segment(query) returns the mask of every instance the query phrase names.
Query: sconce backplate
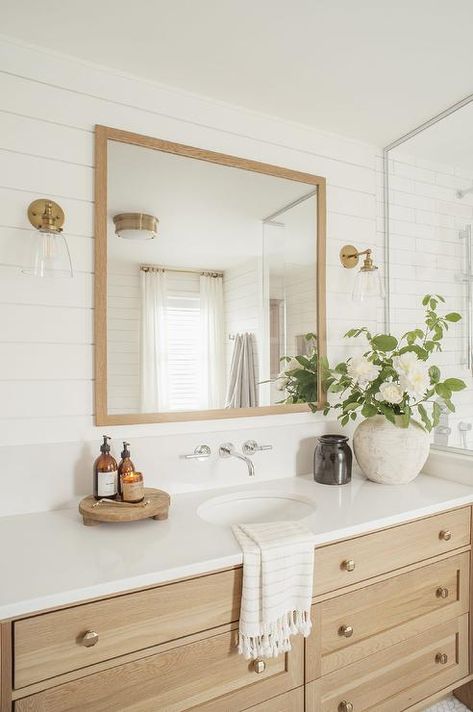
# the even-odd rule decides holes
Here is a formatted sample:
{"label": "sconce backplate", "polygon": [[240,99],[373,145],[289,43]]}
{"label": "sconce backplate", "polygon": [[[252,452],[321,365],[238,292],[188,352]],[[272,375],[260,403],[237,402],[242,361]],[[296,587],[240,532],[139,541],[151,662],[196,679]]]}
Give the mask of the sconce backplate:
{"label": "sconce backplate", "polygon": [[47,203],[50,203],[52,208],[52,216],[55,228],[60,228],[64,225],[65,217],[64,212],[58,204],[49,199],[42,198],[34,201],[28,206],[28,218],[31,224],[37,229],[41,227],[43,223],[42,217],[45,211]]}
{"label": "sconce backplate", "polygon": [[357,248],[352,245],[346,245],[341,248],[340,253],[340,261],[344,267],[350,269],[356,267],[359,261],[358,251]]}

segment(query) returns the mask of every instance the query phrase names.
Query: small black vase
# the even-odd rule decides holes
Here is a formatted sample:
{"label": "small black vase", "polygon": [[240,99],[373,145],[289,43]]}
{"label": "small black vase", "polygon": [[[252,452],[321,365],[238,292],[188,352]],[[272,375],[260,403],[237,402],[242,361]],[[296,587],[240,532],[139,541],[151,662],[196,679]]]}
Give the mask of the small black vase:
{"label": "small black vase", "polygon": [[348,437],[342,435],[330,434],[319,436],[314,453],[314,480],[319,483],[330,485],[342,485],[351,481],[352,459],[352,452],[348,442]]}

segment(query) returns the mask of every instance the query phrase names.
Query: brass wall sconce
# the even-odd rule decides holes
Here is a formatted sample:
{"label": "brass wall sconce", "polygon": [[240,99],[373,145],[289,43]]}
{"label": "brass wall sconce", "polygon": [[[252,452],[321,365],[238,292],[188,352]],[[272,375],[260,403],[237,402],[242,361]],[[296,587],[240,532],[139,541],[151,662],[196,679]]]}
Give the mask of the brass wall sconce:
{"label": "brass wall sconce", "polygon": [[142,213],[122,213],[114,216],[113,220],[115,227],[115,232],[117,236],[123,239],[136,240],[142,240],[153,239],[157,236],[158,219],[153,215]]}
{"label": "brass wall sconce", "polygon": [[384,298],[384,287],[378,267],[374,263],[372,257],[372,250],[369,248],[363,251],[360,251],[352,245],[345,245],[340,252],[340,261],[343,266],[348,269],[352,269],[358,265],[360,257],[364,255],[365,257],[356,278],[352,294],[352,300],[362,302],[371,298]]}
{"label": "brass wall sconce", "polygon": [[34,201],[29,205],[27,213],[29,221],[35,229],[30,246],[30,254],[25,264],[21,269],[22,273],[42,278],[47,277],[73,277],[72,261],[66,239],[62,233],[65,217],[64,212],[60,206],[52,200],[42,198]]}

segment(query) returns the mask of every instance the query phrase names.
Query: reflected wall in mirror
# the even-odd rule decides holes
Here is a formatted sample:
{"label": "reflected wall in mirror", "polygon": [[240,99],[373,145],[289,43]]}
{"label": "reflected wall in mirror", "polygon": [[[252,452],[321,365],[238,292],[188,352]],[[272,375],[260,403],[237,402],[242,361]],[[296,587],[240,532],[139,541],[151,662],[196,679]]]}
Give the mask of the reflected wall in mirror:
{"label": "reflected wall in mirror", "polygon": [[[322,403],[319,369],[320,359],[325,353],[325,179],[315,176],[103,127],[97,127],[96,264],[96,397],[97,424],[110,424],[222,417],[308,410],[307,402]],[[147,214],[158,220],[146,220],[146,231],[130,233],[115,218],[124,213]]]}

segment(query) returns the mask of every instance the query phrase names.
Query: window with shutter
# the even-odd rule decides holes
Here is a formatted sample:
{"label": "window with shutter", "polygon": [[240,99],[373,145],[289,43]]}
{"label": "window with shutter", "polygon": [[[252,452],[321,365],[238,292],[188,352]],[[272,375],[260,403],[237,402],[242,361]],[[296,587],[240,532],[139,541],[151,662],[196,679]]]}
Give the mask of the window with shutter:
{"label": "window with shutter", "polygon": [[200,300],[198,296],[169,296],[167,308],[168,338],[169,408],[173,411],[187,411],[200,409],[200,384],[199,380],[200,364]]}

